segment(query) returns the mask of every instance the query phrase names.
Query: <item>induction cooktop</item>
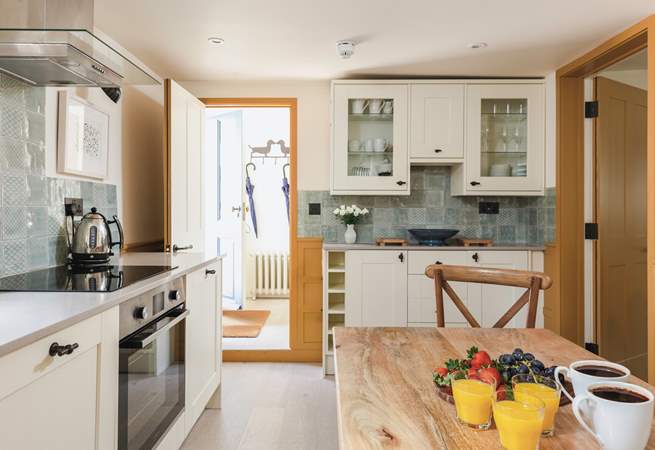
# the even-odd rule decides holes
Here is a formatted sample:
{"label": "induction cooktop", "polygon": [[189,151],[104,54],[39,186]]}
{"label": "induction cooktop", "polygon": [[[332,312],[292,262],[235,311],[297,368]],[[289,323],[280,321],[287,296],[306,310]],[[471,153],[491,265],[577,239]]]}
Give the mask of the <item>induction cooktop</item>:
{"label": "induction cooktop", "polygon": [[29,291],[52,292],[112,292],[132,284],[177,268],[173,266],[104,265],[89,267],[83,267],[67,265],[63,265],[0,278],[0,291]]}

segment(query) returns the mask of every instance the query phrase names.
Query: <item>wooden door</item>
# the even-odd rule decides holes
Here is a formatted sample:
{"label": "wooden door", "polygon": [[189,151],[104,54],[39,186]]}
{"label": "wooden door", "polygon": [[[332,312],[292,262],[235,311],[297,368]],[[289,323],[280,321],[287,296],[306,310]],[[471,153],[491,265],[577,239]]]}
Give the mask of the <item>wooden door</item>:
{"label": "wooden door", "polygon": [[176,249],[183,249],[191,247],[197,251],[203,251],[205,234],[204,211],[205,179],[203,162],[205,110],[204,104],[174,81],[167,78],[165,82],[166,143],[165,179],[166,183],[165,242],[167,248]]}
{"label": "wooden door", "polygon": [[462,159],[464,155],[464,85],[448,84],[420,84],[411,86],[410,141],[410,160],[425,161],[447,159]]}
{"label": "wooden door", "polygon": [[346,266],[348,271],[345,282],[346,298],[346,326],[401,327],[407,326],[407,251],[398,251],[373,250],[369,251],[348,251],[346,257]]}
{"label": "wooden door", "polygon": [[645,380],[647,376],[647,298],[646,183],[646,161],[647,95],[646,91],[598,76],[596,80],[596,97],[599,103],[599,114],[596,121],[596,202],[599,233],[596,268],[598,288],[596,324],[600,355],[608,359],[625,365],[637,376]]}
{"label": "wooden door", "polygon": [[222,336],[222,309],[220,291],[220,280],[221,266],[220,262],[194,272],[187,276],[187,294],[186,305],[190,313],[186,320],[186,333],[185,350],[186,362],[185,373],[186,377],[185,410],[186,433],[188,434],[205,407],[208,400],[214,392],[220,381],[221,350]]}

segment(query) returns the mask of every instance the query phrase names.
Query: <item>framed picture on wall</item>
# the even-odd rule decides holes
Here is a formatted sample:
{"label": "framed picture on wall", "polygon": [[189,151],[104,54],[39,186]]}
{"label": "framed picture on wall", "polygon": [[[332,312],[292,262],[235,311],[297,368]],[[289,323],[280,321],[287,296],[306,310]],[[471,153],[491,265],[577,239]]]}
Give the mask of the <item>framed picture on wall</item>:
{"label": "framed picture on wall", "polygon": [[109,115],[88,102],[65,91],[60,91],[58,99],[59,103],[58,124],[57,159],[57,172],[76,175],[99,179],[107,178],[108,172],[108,151]]}

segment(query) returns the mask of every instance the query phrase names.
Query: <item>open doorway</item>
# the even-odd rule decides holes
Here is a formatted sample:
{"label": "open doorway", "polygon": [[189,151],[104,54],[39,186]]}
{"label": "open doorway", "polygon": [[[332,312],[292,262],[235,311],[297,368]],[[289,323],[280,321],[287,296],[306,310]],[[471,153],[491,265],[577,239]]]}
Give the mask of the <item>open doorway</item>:
{"label": "open doorway", "polygon": [[648,83],[647,52],[643,49],[593,75],[585,80],[585,100],[595,100],[596,109],[590,104],[586,116],[595,116],[585,128],[586,145],[585,160],[588,168],[585,178],[586,221],[597,224],[597,229],[592,225],[588,226],[585,254],[585,332],[587,339],[597,344],[600,356],[628,367],[634,375],[647,381],[648,368],[647,219],[647,93]]}
{"label": "open doorway", "polygon": [[231,104],[224,106],[211,106],[206,109],[205,126],[207,147],[215,156],[218,175],[214,198],[207,201],[217,201],[217,217],[208,220],[208,228],[215,238],[207,244],[224,257],[223,264],[223,350],[289,350],[290,322],[290,251],[289,170],[291,147],[291,116],[289,106],[257,106]]}

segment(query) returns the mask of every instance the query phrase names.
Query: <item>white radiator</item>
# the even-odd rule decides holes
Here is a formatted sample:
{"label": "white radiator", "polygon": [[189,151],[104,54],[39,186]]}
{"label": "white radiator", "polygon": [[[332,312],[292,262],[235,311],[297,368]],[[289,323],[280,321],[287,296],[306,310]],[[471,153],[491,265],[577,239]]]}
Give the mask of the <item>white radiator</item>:
{"label": "white radiator", "polygon": [[256,277],[255,298],[284,298],[289,296],[289,254],[263,253],[255,255]]}

